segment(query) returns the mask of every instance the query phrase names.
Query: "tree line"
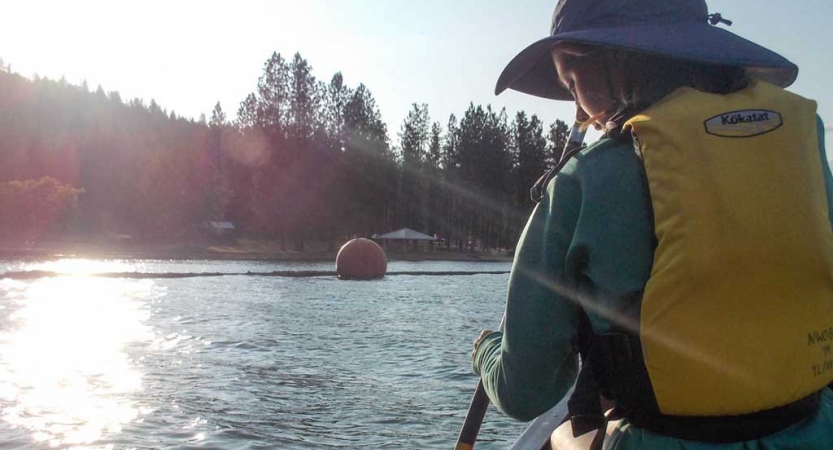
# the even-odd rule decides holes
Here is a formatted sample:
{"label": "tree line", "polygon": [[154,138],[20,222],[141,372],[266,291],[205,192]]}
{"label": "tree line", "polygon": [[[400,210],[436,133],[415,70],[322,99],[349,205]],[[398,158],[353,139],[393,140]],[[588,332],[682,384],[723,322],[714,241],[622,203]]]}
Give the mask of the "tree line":
{"label": "tree line", "polygon": [[557,157],[566,139],[567,125],[559,119],[547,127],[537,116],[520,111],[510,119],[505,111],[472,104],[458,117],[452,114],[444,124],[432,120],[427,104],[413,104],[393,142],[368,86],[349,87],[340,72],[325,82],[316,78],[308,61],[296,53],[290,61],[275,52],[267,60],[252,92],[240,104],[231,120],[218,102],[208,118],[186,119],[164,109],[153,100],[123,100],[118,93],[37,77],[31,80],[0,66],[0,239],[10,240],[127,235],[146,240],[181,240],[194,236],[199,225],[211,221],[231,221],[243,236],[279,242],[284,246],[301,250],[310,241],[338,242],[354,236],[368,236],[407,227],[444,238],[447,246],[462,248],[478,243],[484,248],[509,248],[514,244],[533,205],[528,189]]}

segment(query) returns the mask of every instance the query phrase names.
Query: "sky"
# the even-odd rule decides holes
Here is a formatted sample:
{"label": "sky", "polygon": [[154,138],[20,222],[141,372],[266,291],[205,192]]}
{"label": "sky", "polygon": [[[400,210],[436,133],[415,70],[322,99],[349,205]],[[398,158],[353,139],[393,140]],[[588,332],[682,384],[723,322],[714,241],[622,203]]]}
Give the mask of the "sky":
{"label": "sky", "polygon": [[[101,85],[105,91],[118,91],[123,99],[155,100],[161,107],[186,117],[208,116],[218,100],[229,118],[235,118],[238,106],[247,94],[254,91],[265,62],[274,51],[289,59],[298,51],[311,64],[315,78],[327,82],[339,70],[351,88],[363,82],[372,92],[394,143],[412,103],[427,103],[432,120],[445,125],[451,113],[461,117],[470,103],[506,109],[511,118],[519,109],[538,116],[546,125],[558,119],[572,122],[573,106],[509,91],[497,97],[492,93],[499,73],[517,52],[548,33],[554,0],[240,0],[236,1],[186,0],[103,1],[0,0],[4,16],[0,24],[0,56],[15,72],[28,77],[64,78],[73,85],[86,81],[92,90]],[[819,115],[833,126],[833,92],[829,85],[833,64],[830,49],[833,0],[795,0],[788,2],[756,0],[710,0],[709,8],[735,23],[727,29],[784,55],[800,67],[799,78],[790,90],[819,102]]]}

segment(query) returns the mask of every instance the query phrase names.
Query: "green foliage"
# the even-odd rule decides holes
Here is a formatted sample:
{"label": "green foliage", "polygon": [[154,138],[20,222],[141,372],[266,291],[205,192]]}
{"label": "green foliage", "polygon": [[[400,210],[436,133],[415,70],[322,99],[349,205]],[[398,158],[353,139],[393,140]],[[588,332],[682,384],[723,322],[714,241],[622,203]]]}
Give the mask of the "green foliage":
{"label": "green foliage", "polygon": [[393,152],[390,148],[387,135],[387,128],[376,105],[375,100],[366,86],[360,84],[345,105],[344,114],[345,141],[341,168],[340,166],[342,194],[345,198],[345,209],[340,212],[339,218],[346,223],[348,235],[367,234],[385,230],[389,226],[396,200],[395,191],[397,175]]}
{"label": "green foliage", "polygon": [[427,148],[429,144],[429,130],[430,120],[427,104],[414,104],[405,119],[399,134],[400,144],[402,174],[400,178],[400,185],[399,196],[402,200],[399,204],[399,216],[405,223],[409,223],[412,228],[426,229],[429,221],[427,208],[428,202],[426,195],[429,191],[430,179],[424,171],[424,167],[427,157]]}
{"label": "green foliage", "polygon": [[418,170],[426,157],[428,142],[430,121],[427,104],[413,104],[411,109],[405,119],[399,134],[403,167]]}
{"label": "green foliage", "polygon": [[219,102],[217,102],[212,112],[212,115],[209,124],[210,128],[219,128],[223,127],[227,125],[226,120],[226,116]]}
{"label": "green foliage", "polygon": [[278,136],[284,132],[284,126],[288,112],[289,80],[289,68],[281,55],[275,52],[265,64],[263,74],[260,78],[257,85],[258,95],[258,123],[272,135]]}
{"label": "green foliage", "polygon": [[182,239],[207,220],[229,220],[247,236],[274,239],[300,249],[309,238],[338,240],[408,227],[446,238],[446,245],[467,249],[476,243],[485,247],[512,247],[531,207],[527,190],[544,169],[554,161],[566,139],[567,126],[560,120],[550,126],[545,139],[541,120],[519,112],[510,123],[505,112],[472,103],[462,116],[449,115],[445,127],[431,120],[427,104],[415,104],[401,125],[397,149],[392,148],[386,125],[370,90],[364,85],[348,86],[341,72],[333,75],[328,83],[317,80],[309,63],[298,53],[289,61],[274,52],[266,61],[252,92],[239,104],[235,120],[230,120],[219,103],[198,121],[177,116],[152,100],[132,99],[125,103],[118,93],[41,78],[31,80],[0,69],[0,165],[2,238],[28,240],[60,235],[71,228],[95,236],[104,233],[130,234],[143,239]]}
{"label": "green foliage", "polygon": [[7,241],[33,241],[46,237],[51,237],[56,233],[69,231],[76,217],[78,196],[84,191],[62,183],[50,177],[44,177],[36,180],[13,181],[0,183],[0,239]]}
{"label": "green foliage", "polygon": [[524,112],[520,110],[515,117],[512,134],[514,151],[516,156],[514,180],[514,191],[517,204],[527,211],[531,211],[533,204],[530,198],[529,189],[546,170],[547,164],[547,143],[543,133],[543,127],[539,119],[534,114],[529,120]]}
{"label": "green foliage", "polygon": [[560,159],[568,138],[569,132],[569,128],[567,124],[560,120],[556,120],[550,127],[549,132],[547,137],[548,163],[553,164],[557,163]]}
{"label": "green foliage", "polygon": [[441,167],[442,153],[442,127],[439,122],[434,122],[431,127],[428,149],[426,156],[425,164],[431,174],[434,175],[438,174]]}
{"label": "green foliage", "polygon": [[297,52],[288,68],[290,74],[289,95],[289,110],[291,117],[289,121],[291,125],[289,136],[300,148],[308,146],[313,137],[316,126],[316,121],[324,93],[319,91],[319,87],[315,78],[311,73],[312,69],[306,60]]}
{"label": "green foliage", "polygon": [[250,129],[256,127],[262,127],[263,125],[259,120],[260,116],[261,116],[258,110],[258,100],[254,93],[250,93],[241,104],[239,108],[238,108],[236,125],[241,129]]}

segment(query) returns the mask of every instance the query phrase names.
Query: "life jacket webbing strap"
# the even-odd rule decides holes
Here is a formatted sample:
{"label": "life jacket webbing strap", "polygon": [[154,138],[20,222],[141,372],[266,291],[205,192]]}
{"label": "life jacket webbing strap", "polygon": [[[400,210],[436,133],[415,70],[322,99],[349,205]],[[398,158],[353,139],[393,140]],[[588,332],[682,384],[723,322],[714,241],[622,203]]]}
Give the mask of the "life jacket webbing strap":
{"label": "life jacket webbing strap", "polygon": [[563,168],[570,160],[573,157],[585,148],[583,145],[568,151],[563,155],[557,164],[542,175],[530,189],[530,198],[537,203],[541,201],[549,183]]}
{"label": "life jacket webbing strap", "polygon": [[597,347],[593,352],[596,367],[594,375],[604,374],[600,385],[609,385],[617,401],[617,409],[632,425],[660,434],[686,440],[717,443],[730,443],[756,439],[778,432],[815,414],[818,410],[820,402],[820,391],[786,405],[753,413],[733,416],[675,416],[662,414],[650,392],[650,382],[645,371],[638,338],[626,333],[611,333],[595,336]]}
{"label": "life jacket webbing strap", "polygon": [[595,354],[597,350],[596,340],[589,319],[584,311],[580,311],[578,318],[578,328],[577,345],[582,361],[573,392],[567,404],[568,410],[568,419],[571,423],[573,437],[577,438],[589,432],[597,431],[589,450],[601,450],[606,433],[607,419],[602,410],[600,398],[600,389],[597,376],[594,369],[594,361],[598,358]]}
{"label": "life jacket webbing strap", "polygon": [[602,411],[599,397],[600,391],[594,374],[589,366],[590,362],[585,360],[579,372],[573,393],[568,401],[568,412],[572,427],[573,437],[578,437],[595,430],[603,430],[607,421]]}
{"label": "life jacket webbing strap", "polygon": [[656,433],[681,439],[714,443],[731,443],[757,439],[780,431],[816,414],[820,404],[820,391],[783,406],[750,414],[731,416],[697,417],[693,416],[673,416],[661,415],[652,417],[629,414],[633,411],[625,411],[625,417],[633,425]]}

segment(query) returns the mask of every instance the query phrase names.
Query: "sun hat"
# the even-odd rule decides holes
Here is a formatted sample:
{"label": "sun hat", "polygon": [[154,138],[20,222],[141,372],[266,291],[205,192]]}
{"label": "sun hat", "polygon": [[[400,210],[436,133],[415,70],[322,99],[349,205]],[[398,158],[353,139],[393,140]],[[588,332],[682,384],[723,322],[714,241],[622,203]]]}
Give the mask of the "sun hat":
{"label": "sun hat", "polygon": [[745,67],[752,76],[782,87],[787,87],[795,81],[798,71],[797,66],[778,54],[716,26],[719,23],[732,24],[717,14],[709,15],[705,0],[560,0],[553,13],[551,35],[530,45],[513,58],[500,75],[494,92],[499,94],[508,88],[536,96],[559,100],[573,100],[571,93],[558,82],[558,76],[550,54],[551,49],[559,42],[573,42],[617,48],[705,64]]}

